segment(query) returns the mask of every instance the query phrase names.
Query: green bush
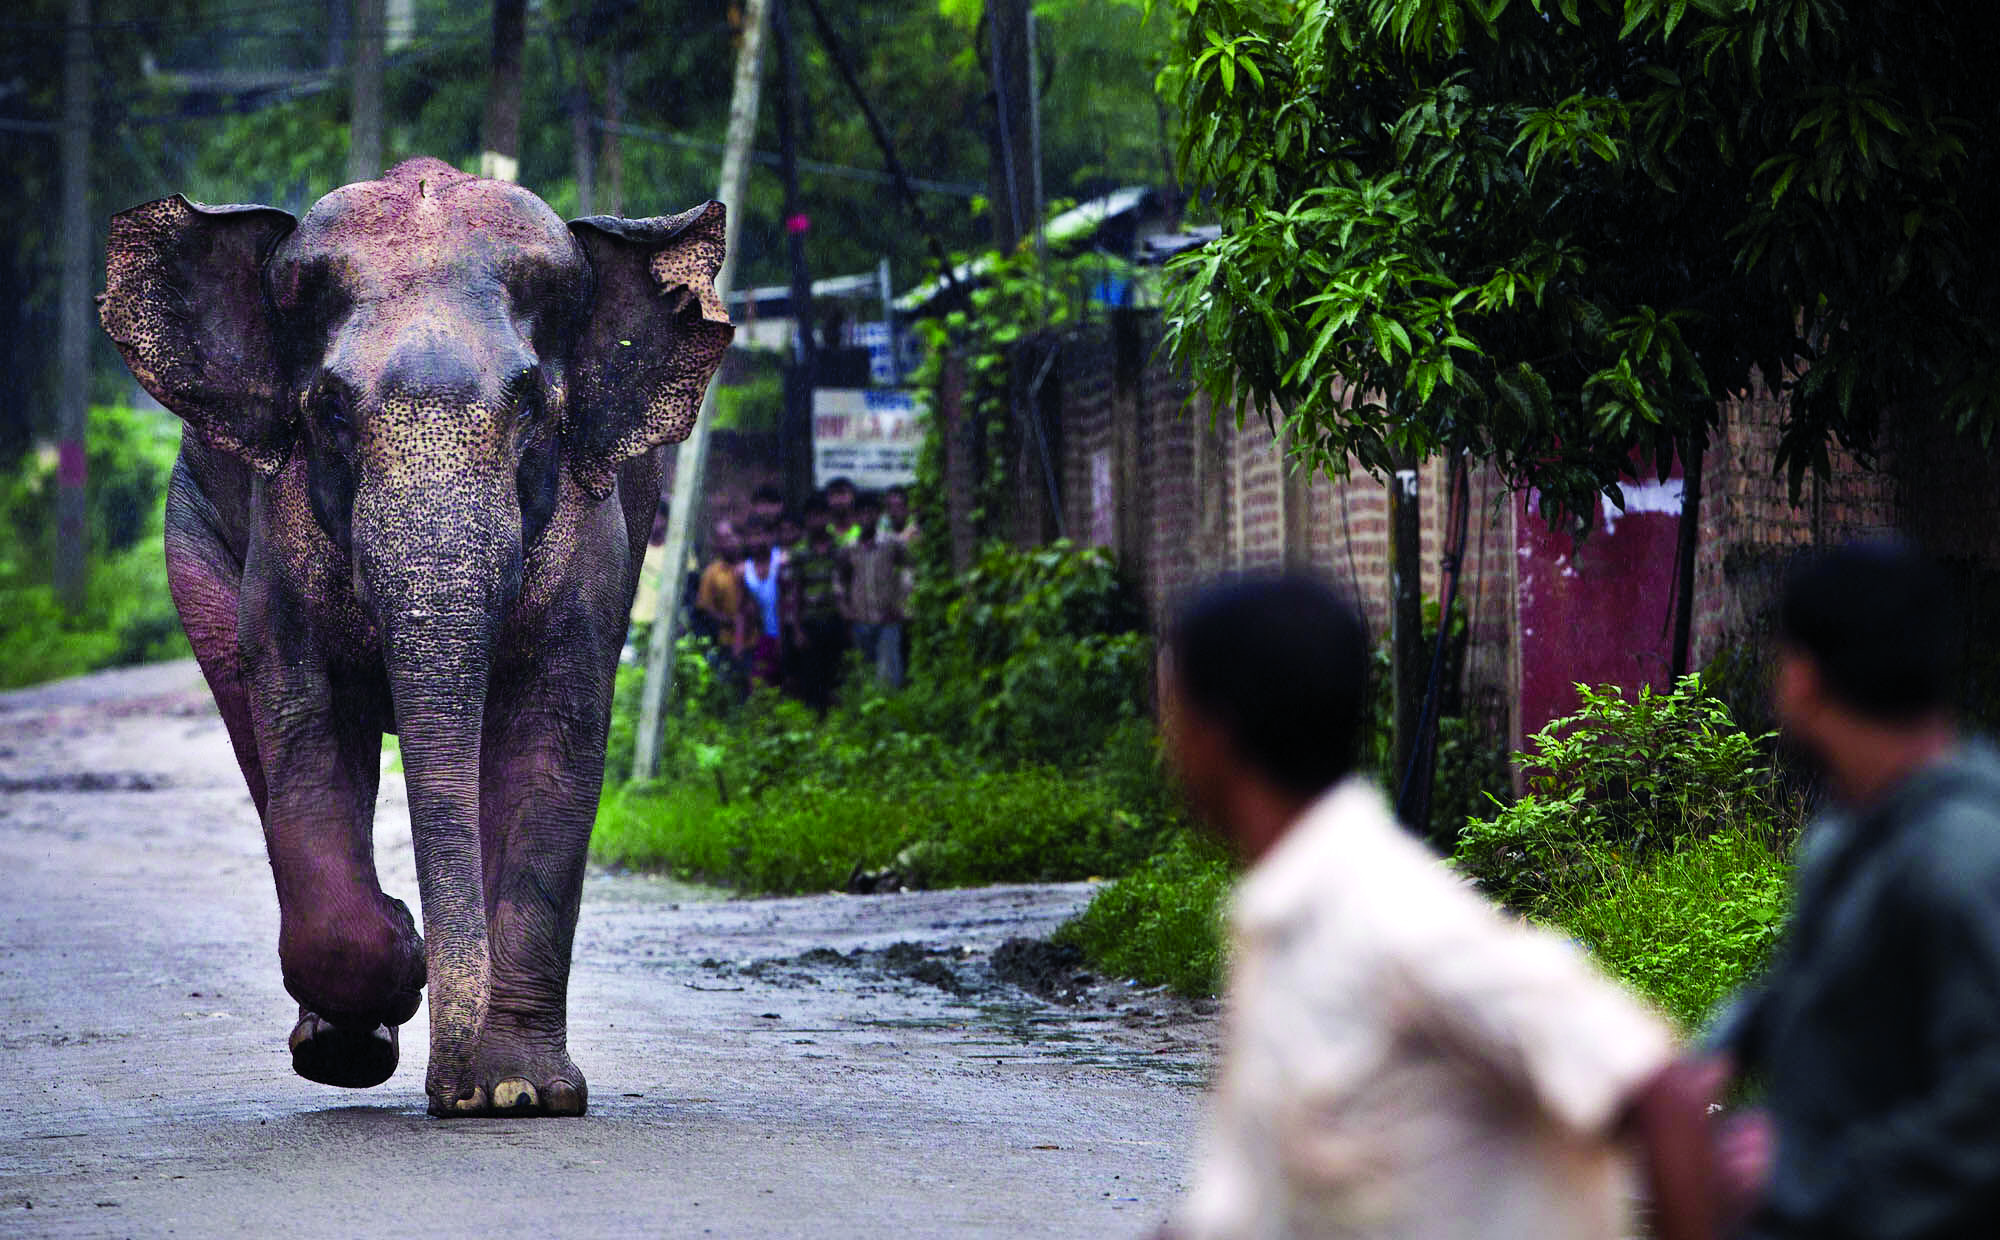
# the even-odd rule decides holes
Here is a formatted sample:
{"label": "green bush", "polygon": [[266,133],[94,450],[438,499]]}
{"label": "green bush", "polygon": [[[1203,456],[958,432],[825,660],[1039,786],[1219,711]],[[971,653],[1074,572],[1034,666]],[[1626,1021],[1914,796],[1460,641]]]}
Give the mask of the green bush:
{"label": "green bush", "polygon": [[1798,809],[1778,785],[1759,738],[1738,730],[1724,705],[1704,692],[1698,676],[1687,676],[1664,694],[1643,686],[1629,701],[1618,688],[1578,686],[1581,710],[1550,723],[1532,737],[1530,751],[1516,756],[1525,771],[1528,794],[1487,821],[1470,820],[1461,832],[1455,859],[1491,894],[1524,911],[1534,911],[1535,901],[1616,868],[1637,864],[1660,847],[1733,829],[1761,832],[1776,845],[1787,842],[1797,825]]}
{"label": "green bush", "polygon": [[1764,751],[1766,739],[1736,729],[1727,709],[1691,675],[1663,694],[1643,688],[1629,700],[1614,688],[1578,687],[1581,709],[1536,733],[1531,752],[1517,756],[1528,774],[1529,793],[1488,819],[1467,822],[1453,860],[1491,895],[1537,920],[1557,927],[1589,947],[1611,972],[1638,988],[1684,1025],[1693,1025],[1711,1004],[1764,965],[1782,919],[1790,846],[1800,825],[1802,806],[1777,778]]}
{"label": "green bush", "polygon": [[1057,939],[1077,944],[1099,968],[1149,984],[1166,985],[1187,996],[1211,996],[1220,990],[1223,969],[1222,916],[1235,874],[1234,866],[1218,847],[1184,832],[1177,834],[1165,850],[1098,892],[1084,912],[1060,929]]}
{"label": "green bush", "polygon": [[1060,542],[1027,551],[993,543],[964,575],[923,579],[912,601],[914,682],[923,708],[911,723],[990,762],[1074,764],[1089,762],[1119,726],[1145,716],[1152,670],[1151,642],[1139,631],[1142,615],[1107,549]]}
{"label": "green bush", "polygon": [[72,616],[56,600],[52,577],[58,550],[55,523],[57,481],[54,454],[30,454],[0,481],[0,630],[0,688],[24,685],[107,667],[184,656],[190,653],[167,587],[162,543],[165,492],[179,443],[179,424],[172,415],[107,406],[92,409],[87,454],[86,519],[90,537],[85,606]]}

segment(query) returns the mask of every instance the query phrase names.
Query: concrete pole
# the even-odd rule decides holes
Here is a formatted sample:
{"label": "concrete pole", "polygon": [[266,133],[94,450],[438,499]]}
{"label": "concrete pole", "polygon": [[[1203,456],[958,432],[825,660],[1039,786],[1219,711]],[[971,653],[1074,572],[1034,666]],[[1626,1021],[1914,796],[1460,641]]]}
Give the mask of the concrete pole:
{"label": "concrete pole", "polygon": [[353,0],[353,38],[349,147],[346,176],[349,183],[373,179],[382,171],[383,139],[384,48],[388,29],[384,0]]}
{"label": "concrete pole", "polygon": [[73,617],[83,610],[87,598],[89,533],[86,512],[87,454],[90,388],[89,351],[94,316],[91,298],[93,229],[89,201],[93,96],[91,52],[91,10],[89,0],[69,0],[64,57],[64,108],[60,151],[62,275],[59,325],[57,553],[54,584],[60,604]]}
{"label": "concrete pole", "polygon": [[[707,455],[708,429],[714,418],[715,390],[711,382],[692,433],[678,446],[664,553],[666,557],[648,649],[647,666],[632,771],[633,781],[651,780],[656,769],[661,719],[670,699],[672,663],[669,658],[677,635],[680,594]],[[741,233],[741,208],[756,125],[767,0],[745,0],[743,40],[739,51],[718,194],[728,213],[728,244],[716,284],[718,294],[725,302],[731,289]]]}
{"label": "concrete pole", "polygon": [[493,41],[488,93],[484,115],[479,175],[512,183],[519,180],[519,140],[526,0],[493,0]]}

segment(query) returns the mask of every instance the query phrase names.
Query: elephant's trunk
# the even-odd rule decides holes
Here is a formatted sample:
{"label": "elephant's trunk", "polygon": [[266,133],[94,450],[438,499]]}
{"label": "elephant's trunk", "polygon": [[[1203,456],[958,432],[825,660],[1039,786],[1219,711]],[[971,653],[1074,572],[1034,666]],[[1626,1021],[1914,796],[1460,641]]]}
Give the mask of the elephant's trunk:
{"label": "elephant's trunk", "polygon": [[490,952],[482,870],[480,811],[481,749],[492,649],[503,618],[519,593],[521,554],[518,512],[509,488],[425,488],[411,494],[363,493],[356,496],[353,529],[357,583],[381,630],[384,659],[405,768],[427,948],[434,1077],[451,1065],[438,1063],[438,1052],[470,1054],[484,1022]]}

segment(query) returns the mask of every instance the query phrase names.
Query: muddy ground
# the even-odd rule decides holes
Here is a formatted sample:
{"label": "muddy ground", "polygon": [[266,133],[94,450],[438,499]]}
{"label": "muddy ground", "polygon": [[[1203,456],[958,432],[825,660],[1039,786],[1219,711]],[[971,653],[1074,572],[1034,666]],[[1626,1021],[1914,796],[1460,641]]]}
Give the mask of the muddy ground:
{"label": "muddy ground", "polygon": [[[402,1066],[384,1087],[342,1092],[293,1077],[284,1042],[295,1012],[277,976],[275,902],[254,814],[198,674],[189,662],[102,674],[0,697],[0,1052],[13,1088],[0,1092],[0,1236],[400,1236],[1140,1236],[1163,1216],[1181,1185],[1213,1039],[1213,1013],[1090,975],[1036,942],[1088,900],[1086,884],[750,901],[649,876],[595,873],[588,879],[572,985],[571,1050],[591,1081],[591,1113],[581,1120],[431,1120],[424,1115],[422,1011],[407,1029]],[[377,847],[386,889],[417,906],[401,781],[385,778]]]}

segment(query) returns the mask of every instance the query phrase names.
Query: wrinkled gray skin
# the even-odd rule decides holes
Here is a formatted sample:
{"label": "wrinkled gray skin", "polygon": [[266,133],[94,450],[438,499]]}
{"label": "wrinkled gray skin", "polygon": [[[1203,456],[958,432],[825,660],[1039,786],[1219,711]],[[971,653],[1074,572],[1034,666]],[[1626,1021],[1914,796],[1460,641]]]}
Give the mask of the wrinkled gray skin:
{"label": "wrinkled gray skin", "polygon": [[[326,196],[300,221],[266,207],[201,208],[175,197],[130,210],[113,220],[101,317],[140,382],[189,424],[168,495],[166,545],[172,592],[263,821],[281,910],[279,952],[285,983],[302,1008],[290,1042],[298,1072],[333,1085],[366,1086],[385,1080],[396,1065],[396,1026],[409,1020],[430,983],[429,1109],[436,1115],[582,1114],[587,1084],[566,1051],[566,988],[589,832],[598,799],[615,666],[658,491],[663,444],[683,438],[732,331],[711,284],[724,248],[722,209],[715,203],[666,219],[561,221],[533,193],[420,159]],[[422,937],[404,906],[380,892],[370,846],[383,733],[398,732],[406,768],[423,915]]]}

